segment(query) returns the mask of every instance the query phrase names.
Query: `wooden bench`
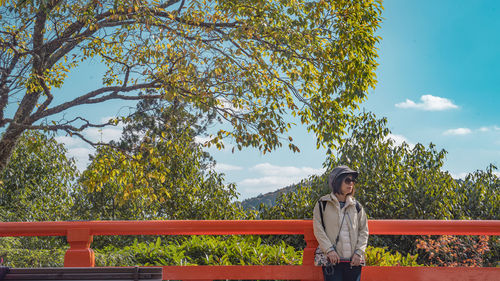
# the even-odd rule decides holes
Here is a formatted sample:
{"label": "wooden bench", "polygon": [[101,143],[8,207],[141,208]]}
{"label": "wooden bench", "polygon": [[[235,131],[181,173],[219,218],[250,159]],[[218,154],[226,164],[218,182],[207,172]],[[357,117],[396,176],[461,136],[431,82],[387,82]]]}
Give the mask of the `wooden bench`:
{"label": "wooden bench", "polygon": [[60,267],[56,268],[11,268],[3,280],[69,280],[73,281],[78,280],[105,280],[126,281],[154,280],[158,281],[162,280],[162,268],[158,267],[85,267]]}

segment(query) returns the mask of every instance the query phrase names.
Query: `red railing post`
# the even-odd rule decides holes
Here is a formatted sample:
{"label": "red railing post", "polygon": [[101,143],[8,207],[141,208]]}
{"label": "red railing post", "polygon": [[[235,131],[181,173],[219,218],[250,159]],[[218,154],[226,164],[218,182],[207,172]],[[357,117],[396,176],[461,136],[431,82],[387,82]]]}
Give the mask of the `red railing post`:
{"label": "red railing post", "polygon": [[304,249],[303,258],[303,265],[314,265],[314,252],[318,245],[318,243],[314,235],[312,228],[310,229],[306,229],[304,233],[304,239],[306,242],[306,248]]}
{"label": "red railing post", "polygon": [[322,273],[320,267],[314,266],[314,255],[315,251],[318,246],[318,243],[316,239],[312,228],[307,228],[304,232],[304,239],[306,242],[306,247],[303,252],[303,256],[302,267],[310,267],[312,272],[312,278],[309,280],[323,280]]}
{"label": "red railing post", "polygon": [[64,264],[65,267],[95,267],[95,256],[93,250],[89,248],[92,241],[93,241],[93,237],[90,233],[90,229],[68,229],[67,234],[67,240],[70,246],[65,255]]}

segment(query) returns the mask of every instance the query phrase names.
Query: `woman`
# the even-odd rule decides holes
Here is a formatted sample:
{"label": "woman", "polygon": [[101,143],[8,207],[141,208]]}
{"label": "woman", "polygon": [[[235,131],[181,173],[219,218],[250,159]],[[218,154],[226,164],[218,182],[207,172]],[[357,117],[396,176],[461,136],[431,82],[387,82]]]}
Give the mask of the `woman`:
{"label": "woman", "polygon": [[[333,275],[330,267],[323,267],[324,281],[359,281],[361,274],[361,264],[363,263],[368,237],[368,227],[366,214],[360,204],[354,200],[353,196],[355,191],[354,187],[358,173],[346,166],[340,166],[333,169],[329,176],[328,183],[332,192],[320,198],[314,209],[313,216],[313,223],[314,233],[320,248],[327,256],[329,260],[334,266]],[[322,208],[323,221],[322,221],[320,208]]]}

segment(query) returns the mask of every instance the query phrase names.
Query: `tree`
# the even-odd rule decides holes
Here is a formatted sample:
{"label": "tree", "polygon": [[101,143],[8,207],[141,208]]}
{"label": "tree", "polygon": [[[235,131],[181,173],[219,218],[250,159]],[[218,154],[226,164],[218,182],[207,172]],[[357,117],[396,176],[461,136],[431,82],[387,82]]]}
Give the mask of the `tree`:
{"label": "tree", "polygon": [[[73,204],[73,199],[71,195],[71,190],[78,173],[74,160],[66,158],[66,150],[63,145],[57,143],[55,139],[35,131],[26,131],[21,136],[18,145],[12,155],[11,160],[5,169],[0,172],[0,221],[45,221],[68,220],[74,219],[71,211]],[[65,239],[60,237],[16,237],[11,240],[28,249],[63,247],[66,243]]]}
{"label": "tree", "polygon": [[[437,151],[432,143],[428,148],[419,143],[412,148],[407,144],[395,145],[394,141],[389,138],[390,131],[387,127],[387,122],[386,118],[378,119],[371,113],[361,113],[353,119],[349,128],[350,136],[345,139],[340,147],[335,153],[331,152],[324,164],[328,171],[341,164],[346,165],[359,171],[360,175],[358,179],[359,183],[356,187],[356,198],[364,205],[370,218],[377,219],[462,219],[461,204],[463,199],[462,195],[457,192],[458,184],[448,172],[442,170],[446,153],[444,150]],[[303,196],[290,201],[294,202],[307,201],[299,203],[291,203],[299,205],[297,210],[304,210],[306,206],[311,206],[310,213],[319,196],[330,192],[327,183],[328,172],[323,175],[312,177],[307,185],[311,190],[288,196]],[[295,216],[303,217],[304,214],[294,213]]]}
{"label": "tree", "polygon": [[82,187],[79,192],[83,199],[77,206],[80,206],[79,212],[86,219],[234,219],[246,217],[238,203],[232,203],[238,197],[234,184],[225,185],[223,175],[211,170],[214,162],[194,139],[204,132],[208,120],[202,120],[201,116],[194,116],[187,112],[184,105],[178,102],[159,106],[159,101],[143,101],[138,104],[137,111],[125,127],[121,140],[112,147],[105,147],[97,151],[92,162],[80,180]]}
{"label": "tree", "polygon": [[42,221],[71,219],[70,209],[73,203],[70,193],[72,185],[78,173],[73,160],[66,157],[66,151],[64,147],[53,139],[34,131],[26,131],[21,137],[8,165],[0,174],[0,221]]}
{"label": "tree", "polygon": [[464,200],[461,204],[463,213],[462,216],[467,219],[473,219],[496,220],[500,219],[500,177],[495,174],[497,167],[491,164],[484,170],[478,170],[472,173],[469,173],[461,183],[458,192],[464,195]]}
{"label": "tree", "polygon": [[365,206],[370,217],[376,219],[459,219],[461,215],[460,209],[461,195],[456,192],[458,185],[449,173],[442,170],[446,154],[445,150],[438,151],[432,143],[426,148],[421,144],[417,144],[412,148],[407,144],[395,145],[394,141],[389,137],[390,131],[387,127],[387,122],[386,118],[378,119],[372,113],[362,113],[352,124],[351,135],[339,149],[337,157],[329,157],[326,163],[329,170],[342,163],[360,171],[359,183],[357,187],[356,196]]}
{"label": "tree", "polygon": [[[286,138],[287,131],[294,123],[287,118],[288,114],[299,117],[301,122],[318,136],[318,145],[331,143],[342,135],[347,115],[366,97],[367,89],[375,85],[376,50],[375,45],[379,39],[374,33],[381,22],[381,1],[313,1],[223,0],[217,1],[153,0],[147,1],[125,0],[89,0],[85,1],[39,0],[14,1],[3,1],[0,10],[0,127],[6,129],[0,141],[0,170],[4,169],[21,134],[27,129],[41,129],[51,131],[62,131],[85,139],[81,132],[88,127],[100,127],[114,123],[97,124],[90,122],[86,116],[79,116],[71,120],[57,119],[57,114],[71,112],[75,107],[116,100],[179,99],[189,107],[215,114],[230,125],[228,130],[220,129],[208,144],[222,147],[222,138],[231,138],[237,147],[251,146],[266,152],[287,143],[292,150],[298,151],[291,137]],[[101,86],[88,92],[64,93],[56,94],[68,75],[75,73],[79,65],[90,60],[100,62],[107,68]]]}
{"label": "tree", "polygon": [[[446,150],[438,151],[432,143],[427,147],[417,143],[413,148],[405,143],[397,146],[389,136],[390,132],[385,118],[379,119],[372,113],[363,112],[354,118],[349,127],[350,136],[345,138],[338,150],[332,151],[324,164],[328,171],[342,163],[360,172],[355,197],[364,207],[370,219],[498,219],[499,207],[498,192],[500,179],[494,173],[495,167],[491,166],[485,171],[478,171],[467,176],[465,181],[458,181],[452,178],[449,172],[443,170]],[[328,172],[320,176],[314,176],[303,182],[297,193],[284,194],[273,207],[262,206],[259,215],[263,219],[288,219],[311,218],[313,207],[321,195],[331,192],[327,185]],[[385,246],[403,253],[417,253],[415,236],[371,236],[370,245]],[[498,259],[498,243],[492,238],[490,247],[493,253],[488,260]]]}

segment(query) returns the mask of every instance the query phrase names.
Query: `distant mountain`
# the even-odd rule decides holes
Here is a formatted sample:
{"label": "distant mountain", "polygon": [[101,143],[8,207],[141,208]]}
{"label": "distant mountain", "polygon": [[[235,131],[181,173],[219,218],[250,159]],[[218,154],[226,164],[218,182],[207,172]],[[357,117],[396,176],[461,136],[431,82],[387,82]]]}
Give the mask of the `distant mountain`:
{"label": "distant mountain", "polygon": [[301,185],[299,184],[294,184],[277,190],[272,192],[264,193],[266,194],[261,194],[256,197],[249,198],[244,200],[241,202],[242,206],[245,210],[252,209],[258,210],[261,203],[262,203],[268,206],[274,206],[277,198],[282,194],[290,192],[296,192],[297,188]]}

